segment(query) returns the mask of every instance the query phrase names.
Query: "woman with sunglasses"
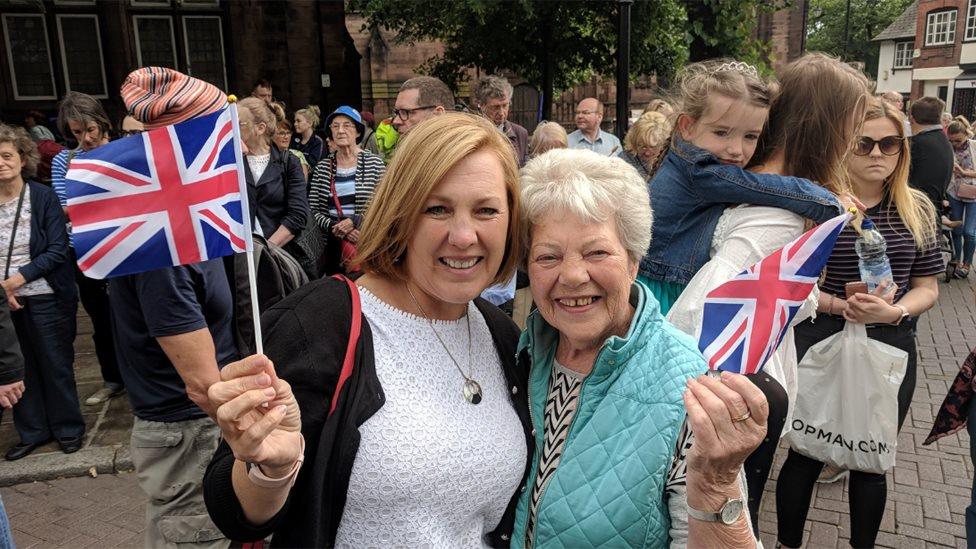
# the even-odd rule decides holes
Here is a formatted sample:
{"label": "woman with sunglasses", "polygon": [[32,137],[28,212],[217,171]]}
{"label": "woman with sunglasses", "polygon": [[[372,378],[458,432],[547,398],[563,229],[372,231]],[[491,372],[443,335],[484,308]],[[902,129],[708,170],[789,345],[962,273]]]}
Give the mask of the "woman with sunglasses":
{"label": "woman with sunglasses", "polygon": [[[864,214],[872,220],[885,238],[894,284],[880,287],[873,294],[857,293],[845,299],[845,283],[860,281],[855,242],[858,234],[849,226],[842,231],[827,264],[825,276],[820,284],[820,311],[817,316],[798,325],[795,330],[797,356],[800,360],[811,346],[842,330],[846,321],[866,324],[868,337],[904,350],[908,355],[907,369],[898,394],[898,425],[900,429],[911,403],[916,381],[915,323],[918,317],[933,306],[938,297],[937,276],[944,270],[935,232],[936,220],[934,208],[924,194],[908,186],[909,146],[904,135],[903,115],[884,102],[871,98],[851,155],[847,159],[847,170],[855,195],[866,208]],[[825,464],[790,450],[777,482],[778,541],[784,547],[800,547],[813,487]],[[873,547],[883,515],[887,492],[885,475],[851,470],[849,480],[851,531],[850,544],[854,547]]]}
{"label": "woman with sunglasses", "polygon": [[950,123],[947,129],[947,136],[953,147],[954,161],[952,178],[946,192],[951,212],[951,219],[962,221],[961,226],[952,227],[953,256],[948,265],[948,275],[961,279],[967,279],[976,248],[976,200],[972,191],[976,188],[976,148],[972,140],[973,133],[968,122],[960,116]]}

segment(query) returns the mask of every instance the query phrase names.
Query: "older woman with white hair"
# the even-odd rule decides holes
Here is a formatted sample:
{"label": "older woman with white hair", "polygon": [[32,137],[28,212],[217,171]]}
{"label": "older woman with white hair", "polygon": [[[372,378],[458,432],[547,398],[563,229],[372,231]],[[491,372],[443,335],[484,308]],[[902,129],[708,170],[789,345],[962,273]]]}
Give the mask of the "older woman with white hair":
{"label": "older woman with white hair", "polygon": [[[553,150],[529,162],[522,171],[522,230],[532,294],[539,309],[530,315],[519,345],[518,363],[529,372],[529,407],[537,440],[525,488],[516,511],[512,547],[601,546],[661,547],[665,546],[738,547],[755,544],[738,477],[743,461],[765,436],[766,404],[763,394],[745,378],[737,375],[706,376],[706,364],[692,340],[664,321],[654,296],[637,279],[638,264],[650,240],[652,215],[645,182],[624,160],[581,150]],[[694,431],[696,444],[691,445],[688,432]]]}

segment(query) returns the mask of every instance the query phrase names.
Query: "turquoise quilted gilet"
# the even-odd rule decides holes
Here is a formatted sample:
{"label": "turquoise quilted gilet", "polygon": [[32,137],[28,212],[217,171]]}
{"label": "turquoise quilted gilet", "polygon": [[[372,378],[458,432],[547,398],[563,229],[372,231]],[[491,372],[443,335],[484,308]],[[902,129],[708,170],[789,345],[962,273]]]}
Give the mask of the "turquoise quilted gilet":
{"label": "turquoise quilted gilet", "polygon": [[[682,397],[686,380],[708,369],[693,340],[663,320],[657,302],[644,285],[636,282],[630,299],[636,310],[629,332],[624,338],[610,337],[605,343],[581,389],[580,401],[556,472],[541,495],[535,530],[534,548],[633,547],[663,548],[668,546],[669,515],[664,495],[664,485],[685,412]],[[534,486],[543,439],[544,408],[558,336],[537,311],[530,316],[519,345],[519,353],[526,352],[532,363],[529,381],[530,408],[536,437],[536,452],[526,486]],[[511,547],[524,548],[531,489],[526,488],[517,508]]]}

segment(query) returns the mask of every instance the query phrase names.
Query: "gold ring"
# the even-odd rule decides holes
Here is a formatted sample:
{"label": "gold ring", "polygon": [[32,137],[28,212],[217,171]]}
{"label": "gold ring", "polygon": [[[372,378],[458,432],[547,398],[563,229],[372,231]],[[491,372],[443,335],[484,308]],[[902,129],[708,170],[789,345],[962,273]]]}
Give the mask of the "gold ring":
{"label": "gold ring", "polygon": [[746,413],[741,416],[732,418],[731,419],[732,422],[735,423],[743,422],[747,420],[751,417],[751,411],[747,411]]}

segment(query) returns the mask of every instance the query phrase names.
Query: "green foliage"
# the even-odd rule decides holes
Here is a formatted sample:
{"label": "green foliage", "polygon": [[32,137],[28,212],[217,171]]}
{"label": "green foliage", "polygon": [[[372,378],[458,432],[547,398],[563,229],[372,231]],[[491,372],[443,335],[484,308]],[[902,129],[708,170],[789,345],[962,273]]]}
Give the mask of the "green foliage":
{"label": "green foliage", "polygon": [[844,58],[849,61],[860,61],[865,63],[865,73],[872,77],[876,75],[878,67],[879,44],[870,41],[889,25],[911,4],[912,0],[851,0],[849,42],[846,56],[844,45],[846,0],[811,0],[809,10],[806,47],[808,51],[821,51]]}
{"label": "green foliage", "polygon": [[[395,31],[399,42],[409,44],[422,40],[441,40],[446,46],[445,54],[427,60],[419,70],[440,78],[455,89],[465,76],[464,69],[476,66],[489,73],[505,69],[512,71],[542,89],[547,67],[551,70],[553,89],[566,89],[596,74],[614,75],[615,66],[618,2],[607,0],[441,0],[424,2],[397,0],[347,0],[348,11],[362,13],[370,29],[382,28]],[[636,0],[631,7],[631,77],[655,74],[664,84],[688,60],[688,45],[707,53],[707,57],[729,56],[765,67],[766,45],[753,37],[759,14],[784,7],[792,0]]]}
{"label": "green foliage", "polygon": [[758,25],[759,16],[789,7],[793,4],[792,0],[685,0],[691,24],[691,58],[697,60],[723,56],[730,57],[756,65],[765,71],[769,71],[768,59],[769,51],[768,43],[755,38],[753,34]]}
{"label": "green foliage", "polygon": [[[361,13],[372,27],[380,27],[396,31],[401,42],[408,43],[429,39],[441,40],[447,46],[443,56],[429,59],[422,69],[455,87],[464,76],[463,69],[476,66],[487,72],[509,69],[541,88],[547,59],[551,62],[554,88],[565,89],[595,74],[612,75],[615,67],[617,1],[471,0],[420,2],[396,0],[349,0],[349,10]],[[657,74],[667,78],[686,60],[685,14],[678,0],[635,1],[631,11],[631,75]]]}

